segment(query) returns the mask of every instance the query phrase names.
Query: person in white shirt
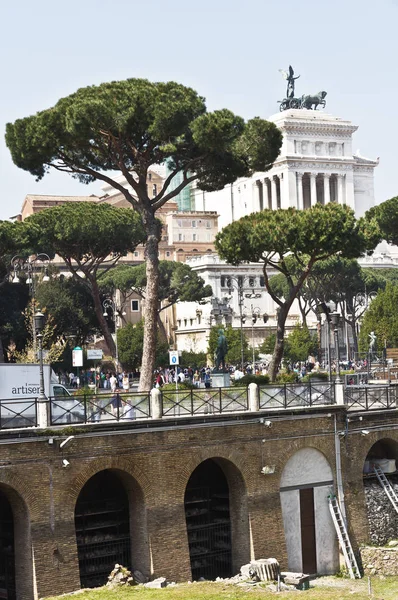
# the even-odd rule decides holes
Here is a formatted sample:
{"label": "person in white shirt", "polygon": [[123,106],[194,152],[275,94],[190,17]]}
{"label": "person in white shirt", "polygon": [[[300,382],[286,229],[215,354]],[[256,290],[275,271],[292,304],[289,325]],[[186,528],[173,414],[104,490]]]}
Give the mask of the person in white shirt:
{"label": "person in white shirt", "polygon": [[116,390],[117,386],[117,379],[114,374],[113,372],[110,378],[111,391],[113,394]]}

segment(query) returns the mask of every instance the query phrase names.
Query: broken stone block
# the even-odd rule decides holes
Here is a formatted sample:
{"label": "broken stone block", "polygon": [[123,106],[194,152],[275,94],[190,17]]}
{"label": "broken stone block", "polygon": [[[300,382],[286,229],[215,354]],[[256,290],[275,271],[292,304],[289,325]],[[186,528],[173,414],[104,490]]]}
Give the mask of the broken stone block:
{"label": "broken stone block", "polygon": [[148,582],[148,578],[144,575],[138,570],[134,570],[136,571],[133,571],[133,575],[134,579],[137,584],[143,584]]}
{"label": "broken stone block", "polygon": [[279,563],[275,558],[271,558],[267,559],[261,559],[253,561],[250,564],[252,569],[254,569],[258,580],[261,581],[276,581],[280,572]]}
{"label": "broken stone block", "polygon": [[157,589],[166,587],[167,585],[167,583],[166,578],[162,577],[160,577],[152,581],[145,583],[144,586],[148,588],[153,588]]}

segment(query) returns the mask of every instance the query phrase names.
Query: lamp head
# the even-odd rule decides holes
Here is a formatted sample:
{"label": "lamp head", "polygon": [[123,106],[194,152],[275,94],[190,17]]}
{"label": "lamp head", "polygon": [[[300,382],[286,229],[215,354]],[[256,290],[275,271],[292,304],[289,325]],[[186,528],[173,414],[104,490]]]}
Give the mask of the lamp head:
{"label": "lamp head", "polygon": [[34,314],[34,323],[35,329],[37,333],[41,333],[44,327],[45,319],[44,313],[38,312]]}

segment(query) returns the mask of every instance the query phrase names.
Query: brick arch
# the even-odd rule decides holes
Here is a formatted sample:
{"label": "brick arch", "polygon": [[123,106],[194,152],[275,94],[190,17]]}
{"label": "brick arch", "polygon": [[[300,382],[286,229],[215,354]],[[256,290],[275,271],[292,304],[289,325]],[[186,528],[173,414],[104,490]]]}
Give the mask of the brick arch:
{"label": "brick arch", "polygon": [[118,474],[127,494],[130,513],[130,534],[135,531],[133,539],[131,536],[131,561],[136,568],[146,574],[150,574],[150,561],[148,543],[148,528],[146,511],[148,500],[152,494],[152,485],[145,473],[136,465],[129,458],[106,456],[94,460],[87,464],[71,483],[69,487],[69,491],[65,499],[67,517],[74,523],[76,503],[85,484],[94,476],[102,471],[109,470]]}
{"label": "brick arch", "polygon": [[247,487],[247,482],[244,474],[244,462],[242,459],[242,455],[237,451],[225,453],[226,452],[215,452],[211,449],[204,448],[197,454],[193,455],[189,455],[184,458],[184,462],[180,467],[174,481],[174,494],[177,502],[184,502],[185,489],[194,470],[203,462],[209,459],[220,460],[220,465],[223,469],[225,475],[228,481],[228,474],[223,467],[223,461],[225,461],[239,474],[246,491]]}
{"label": "brick arch", "polygon": [[[27,489],[27,485],[17,476],[12,473],[8,473],[4,477],[6,469],[0,471],[0,490],[7,499],[12,510],[14,530],[15,581],[17,598],[33,598],[35,595],[35,586],[33,572],[33,560],[31,530],[31,520],[32,512],[37,519],[38,517],[38,504],[34,499],[32,493]],[[26,500],[30,500],[30,505]]]}
{"label": "brick arch", "polygon": [[152,485],[145,473],[129,459],[124,457],[110,457],[106,456],[93,460],[83,468],[77,476],[73,479],[69,485],[68,493],[65,496],[67,507],[72,514],[74,514],[75,504],[82,489],[89,479],[101,471],[106,470],[116,470],[126,475],[132,477],[145,498],[151,497],[152,493]]}
{"label": "brick arch", "polygon": [[363,466],[370,452],[375,445],[380,442],[391,442],[397,446],[397,452],[396,459],[398,465],[398,433],[391,431],[388,432],[388,435],[384,435],[387,433],[382,431],[377,433],[381,435],[372,435],[372,439],[368,442],[366,437],[363,438],[364,442],[362,451],[360,456],[361,462],[358,464]]}
{"label": "brick arch", "polygon": [[25,506],[29,516],[29,521],[33,522],[40,519],[40,499],[30,481],[28,478],[22,479],[9,469],[5,468],[0,470],[0,489],[4,488],[4,492],[8,498],[8,494],[14,497],[17,495]]}
{"label": "brick arch", "polygon": [[279,488],[286,467],[291,459],[299,452],[302,450],[314,450],[320,453],[324,457],[328,464],[334,477],[335,456],[333,452],[331,457],[325,452],[323,446],[312,443],[309,443],[304,446],[301,444],[291,444],[291,451],[285,454],[279,454],[277,459],[275,461],[279,475]]}
{"label": "brick arch", "polygon": [[184,499],[186,487],[193,472],[206,460],[212,460],[221,468],[228,483],[232,547],[232,567],[234,572],[238,572],[242,564],[246,564],[250,559],[250,537],[247,483],[243,474],[244,464],[241,453],[237,451],[231,452],[216,452],[210,449],[202,449],[199,455],[192,457],[185,463],[184,468],[180,470],[178,479],[174,488],[179,502],[184,506]]}

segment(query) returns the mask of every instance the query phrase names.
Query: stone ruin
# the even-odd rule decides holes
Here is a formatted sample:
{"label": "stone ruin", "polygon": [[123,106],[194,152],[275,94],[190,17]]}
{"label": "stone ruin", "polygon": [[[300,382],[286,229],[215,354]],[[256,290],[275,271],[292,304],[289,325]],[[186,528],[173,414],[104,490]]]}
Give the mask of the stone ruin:
{"label": "stone ruin", "polygon": [[[384,546],[389,540],[398,539],[398,521],[397,514],[386,494],[377,480],[374,479],[364,480],[364,485],[366,502],[369,525],[370,540],[371,544],[378,546]],[[396,494],[398,495],[398,476],[391,476],[389,480]]]}

